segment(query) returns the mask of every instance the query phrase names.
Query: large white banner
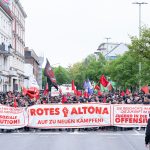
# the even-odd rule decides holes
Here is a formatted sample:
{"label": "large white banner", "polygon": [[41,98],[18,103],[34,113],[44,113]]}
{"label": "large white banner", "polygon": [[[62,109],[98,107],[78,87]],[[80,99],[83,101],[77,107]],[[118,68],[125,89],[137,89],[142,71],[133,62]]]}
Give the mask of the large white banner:
{"label": "large white banner", "polygon": [[131,127],[146,126],[149,116],[150,110],[150,106],[148,105],[137,105],[139,104],[133,105],[129,104],[125,105],[119,104],[121,105],[113,105],[113,124],[114,126]]}
{"label": "large white banner", "polygon": [[18,108],[10,107],[2,105],[0,105],[0,128],[3,129],[11,129],[20,128],[25,126],[27,125],[26,121],[27,123],[27,118],[25,117],[27,117],[26,113],[25,108]]}
{"label": "large white banner", "polygon": [[30,107],[29,106],[27,110],[24,108],[17,108],[0,105],[0,128],[3,129],[11,129],[20,128],[28,125],[29,127],[38,128],[48,129],[51,128],[80,128],[89,127],[108,126],[133,127],[137,127],[141,126],[146,127],[150,112],[150,105],[143,105],[119,104],[115,105],[95,103],[89,103],[87,104],[53,104],[39,105],[35,105]]}
{"label": "large white banner", "polygon": [[111,125],[111,115],[110,117],[111,109],[111,105],[103,104],[92,103],[92,104],[63,104],[45,105],[35,105],[28,108],[28,125],[29,127],[40,128],[79,128],[90,127],[103,126],[107,126]]}

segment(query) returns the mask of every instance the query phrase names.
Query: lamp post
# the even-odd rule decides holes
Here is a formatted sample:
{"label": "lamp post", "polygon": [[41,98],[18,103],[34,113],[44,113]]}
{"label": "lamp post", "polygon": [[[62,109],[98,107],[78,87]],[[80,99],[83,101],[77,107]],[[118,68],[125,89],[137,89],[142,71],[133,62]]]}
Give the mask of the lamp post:
{"label": "lamp post", "polygon": [[[149,4],[145,2],[133,2],[132,4],[140,5],[139,6],[139,40],[141,37],[141,6],[145,4]],[[139,75],[141,75],[141,62],[139,62]],[[139,90],[140,92],[141,85],[141,81],[139,78]]]}
{"label": "lamp post", "polygon": [[133,4],[139,5],[139,39],[141,35],[141,6],[145,4],[149,4],[145,2],[133,2],[132,4]]}

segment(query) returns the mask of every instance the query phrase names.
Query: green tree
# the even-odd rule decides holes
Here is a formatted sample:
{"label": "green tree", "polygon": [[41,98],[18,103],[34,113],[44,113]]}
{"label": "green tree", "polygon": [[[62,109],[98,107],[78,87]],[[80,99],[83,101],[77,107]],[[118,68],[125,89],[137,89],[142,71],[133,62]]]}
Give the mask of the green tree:
{"label": "green tree", "polygon": [[136,57],[138,57],[140,59],[146,59],[150,61],[150,28],[144,28],[141,30],[141,34],[140,38],[136,37],[135,36],[131,37],[131,45],[129,45],[129,47],[130,51],[134,53]]}
{"label": "green tree", "polygon": [[104,72],[104,68],[106,61],[104,57],[100,53],[97,60],[94,54],[90,54],[92,55],[88,55],[82,62],[79,62],[75,64],[71,67],[70,67],[69,71],[73,80],[75,81],[75,86],[76,84],[77,88],[81,89],[83,88],[83,84],[86,79],[92,80],[93,81],[98,82],[99,80],[100,75]]}
{"label": "green tree", "polygon": [[88,79],[95,81],[96,83],[99,79],[99,77],[100,75],[105,73],[104,71],[104,67],[106,63],[106,61],[104,57],[103,57],[101,53],[99,53],[98,58],[97,60],[94,54],[93,56],[93,54],[88,56],[84,61],[83,63],[86,69],[86,78],[90,78]]}
{"label": "green tree", "polygon": [[57,82],[58,85],[65,84],[67,83],[68,84],[72,83],[71,82],[70,74],[69,74],[68,70],[64,68],[61,66],[54,68],[54,72]]}
{"label": "green tree", "polygon": [[[139,86],[139,81],[141,81],[141,85],[143,85],[150,84],[150,29],[148,28],[143,28],[141,32],[141,36],[140,39],[136,37],[131,37],[131,43],[129,46],[129,51],[124,54],[123,56],[119,56],[116,60],[111,61],[107,61],[106,65],[105,66],[105,70],[107,75],[110,76],[111,80],[115,81],[117,83],[118,87],[127,88],[131,87],[133,89],[137,89]],[[141,71],[139,74],[139,62],[141,62]]]}
{"label": "green tree", "polygon": [[85,71],[85,67],[83,66],[82,62],[77,62],[79,63],[76,63],[72,66],[69,68],[69,72],[71,77],[72,78],[70,79],[75,81],[75,86],[76,84],[77,89],[82,89],[83,85],[83,81],[84,81],[86,75]]}
{"label": "green tree", "polygon": [[140,64],[141,62],[141,71],[139,75],[138,73],[139,78],[137,78],[141,81],[141,85],[150,84],[150,28],[146,28],[146,27],[141,30],[141,34],[140,38],[135,37],[131,37],[131,41],[132,41],[131,45],[129,45],[130,52],[132,53],[134,58],[136,58],[136,59]]}
{"label": "green tree", "polygon": [[134,58],[130,52],[125,53],[123,56],[120,56],[115,60],[108,62],[106,66],[105,67],[105,68],[107,72],[107,73],[112,81],[115,81],[118,87],[125,88],[135,88],[138,84],[138,75],[137,77],[138,73],[138,63],[136,59],[134,59]]}

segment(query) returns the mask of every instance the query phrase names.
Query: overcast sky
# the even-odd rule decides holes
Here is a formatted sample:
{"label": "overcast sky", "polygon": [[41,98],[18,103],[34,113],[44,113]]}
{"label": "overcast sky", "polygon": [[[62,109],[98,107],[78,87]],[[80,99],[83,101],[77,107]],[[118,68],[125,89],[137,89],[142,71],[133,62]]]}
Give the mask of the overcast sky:
{"label": "overcast sky", "polygon": [[[102,42],[106,42],[106,37],[111,37],[110,42],[117,42],[130,43],[130,35],[138,36],[139,7],[138,5],[133,5],[132,2],[136,2],[131,0],[46,0],[42,1],[28,0],[20,0],[27,14],[26,25],[26,46],[35,50],[38,55],[44,55],[45,59],[47,57],[51,64],[52,65],[58,64],[64,67],[66,67],[83,59],[88,55],[95,52],[98,47]],[[142,5],[142,11],[141,16],[142,25],[147,25],[149,28],[150,24],[150,0],[144,0],[149,3],[148,5]]]}

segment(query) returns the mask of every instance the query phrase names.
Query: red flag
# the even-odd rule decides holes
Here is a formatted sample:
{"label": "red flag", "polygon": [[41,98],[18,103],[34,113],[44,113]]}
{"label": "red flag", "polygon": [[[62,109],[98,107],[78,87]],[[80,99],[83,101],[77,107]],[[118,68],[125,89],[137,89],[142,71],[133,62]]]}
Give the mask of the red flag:
{"label": "red flag", "polygon": [[76,96],[78,91],[76,89],[75,88],[74,93]]}
{"label": "red flag", "polygon": [[77,96],[82,96],[82,91],[77,91]]}
{"label": "red flag", "polygon": [[150,93],[149,92],[149,90],[148,86],[144,86],[141,88],[141,92],[142,91],[146,94]]}
{"label": "red flag", "polygon": [[126,90],[126,95],[129,95],[130,93],[130,92],[127,88]]}
{"label": "red flag", "polygon": [[35,97],[37,101],[40,97],[40,93],[38,92],[40,91],[36,92]]}
{"label": "red flag", "polygon": [[74,80],[72,80],[72,90],[75,90]]}
{"label": "red flag", "polygon": [[106,79],[104,75],[103,74],[100,78],[100,80],[99,80],[101,84],[105,87],[107,87],[108,83],[109,83]]}
{"label": "red flag", "polygon": [[88,92],[84,91],[84,97],[87,98],[88,98]]}
{"label": "red flag", "polygon": [[30,87],[27,92],[34,94],[38,92],[39,91],[38,88],[34,87]]}
{"label": "red flag", "polygon": [[14,99],[13,107],[16,107],[14,108],[18,107],[18,105],[16,99]]}
{"label": "red flag", "polygon": [[125,92],[123,90],[121,93],[121,96],[125,96]]}
{"label": "red flag", "polygon": [[46,85],[45,89],[43,93],[45,96],[47,95],[49,91],[48,88],[48,83],[46,83]]}
{"label": "red flag", "polygon": [[44,74],[50,81],[49,85],[50,84],[53,85],[58,91],[58,85],[57,85],[55,76],[51,66],[50,65],[49,61],[47,59],[47,62],[44,70]]}
{"label": "red flag", "polygon": [[66,103],[67,101],[67,99],[65,95],[63,95],[62,98],[62,103]]}
{"label": "red flag", "polygon": [[99,90],[100,90],[100,88],[97,84],[94,88],[94,89]]}
{"label": "red flag", "polygon": [[98,96],[102,96],[102,94],[100,90],[98,92]]}
{"label": "red flag", "polygon": [[30,99],[37,99],[35,100],[39,99],[39,93],[38,92],[33,94],[34,93],[27,92],[27,96],[28,95]]}
{"label": "red flag", "polygon": [[30,98],[31,99],[35,98],[36,100],[39,99],[39,90],[35,87],[30,87],[27,92],[27,94]]}
{"label": "red flag", "polygon": [[74,84],[74,80],[72,80],[72,90],[73,90],[75,95],[77,95],[77,91],[75,85]]}
{"label": "red flag", "polygon": [[109,83],[107,87],[110,92],[112,89],[112,87],[111,82],[110,85]]}

